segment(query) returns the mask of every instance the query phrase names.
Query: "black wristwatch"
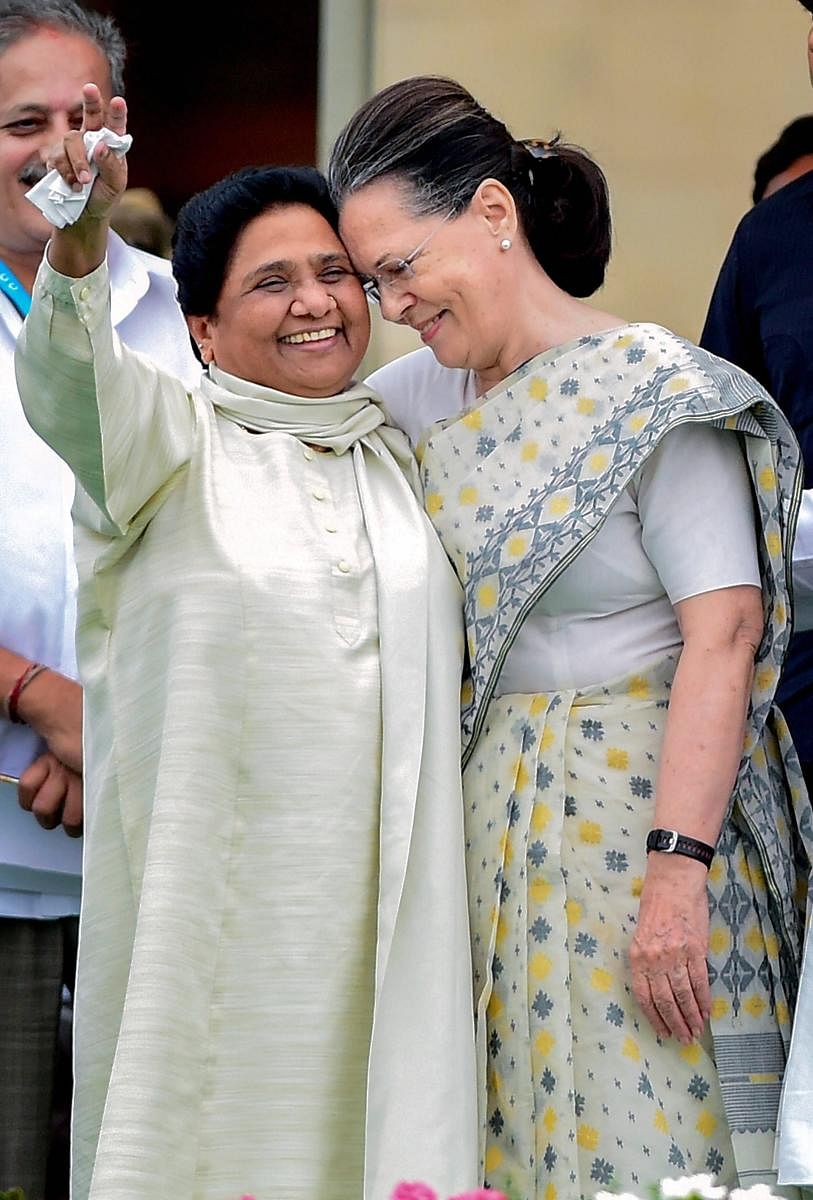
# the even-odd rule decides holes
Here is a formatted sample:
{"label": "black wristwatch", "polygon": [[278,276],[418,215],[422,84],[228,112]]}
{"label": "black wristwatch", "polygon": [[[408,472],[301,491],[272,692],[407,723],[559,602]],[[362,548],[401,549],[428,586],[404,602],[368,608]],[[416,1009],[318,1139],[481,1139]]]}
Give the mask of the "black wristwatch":
{"label": "black wristwatch", "polygon": [[646,840],[646,847],[647,853],[654,851],[677,854],[702,862],[707,869],[711,866],[715,853],[715,847],[693,838],[682,835],[675,830],[658,828],[650,831]]}

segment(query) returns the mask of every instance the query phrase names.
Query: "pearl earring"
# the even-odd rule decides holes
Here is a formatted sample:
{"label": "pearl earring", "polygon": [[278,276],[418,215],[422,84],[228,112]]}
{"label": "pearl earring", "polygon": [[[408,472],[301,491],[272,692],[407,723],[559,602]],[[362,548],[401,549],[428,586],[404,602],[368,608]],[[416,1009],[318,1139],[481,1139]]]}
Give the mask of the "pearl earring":
{"label": "pearl earring", "polygon": [[511,248],[512,244],[512,240],[506,237],[501,240],[500,245],[500,249],[503,251],[507,251]]}

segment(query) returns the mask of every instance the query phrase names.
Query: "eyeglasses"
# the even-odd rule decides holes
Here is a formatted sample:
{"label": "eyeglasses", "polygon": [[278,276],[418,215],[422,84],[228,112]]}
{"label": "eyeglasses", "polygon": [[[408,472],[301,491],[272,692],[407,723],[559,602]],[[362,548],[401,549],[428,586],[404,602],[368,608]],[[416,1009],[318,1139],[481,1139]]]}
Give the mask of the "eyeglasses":
{"label": "eyeglasses", "polygon": [[446,214],[441,222],[413,251],[404,258],[394,258],[386,260],[371,274],[361,277],[363,289],[369,299],[378,304],[381,303],[381,288],[397,289],[415,276],[413,264],[443,225],[457,214],[453,210]]}

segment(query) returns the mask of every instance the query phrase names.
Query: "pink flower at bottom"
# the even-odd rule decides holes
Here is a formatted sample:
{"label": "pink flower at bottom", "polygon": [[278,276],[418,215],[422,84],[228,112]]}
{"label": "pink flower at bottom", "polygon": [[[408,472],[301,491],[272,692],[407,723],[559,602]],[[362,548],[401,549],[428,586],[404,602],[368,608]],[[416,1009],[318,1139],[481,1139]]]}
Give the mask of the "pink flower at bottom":
{"label": "pink flower at bottom", "polygon": [[391,1195],[390,1200],[438,1200],[437,1193],[425,1184],[420,1182],[409,1182],[403,1181],[396,1186]]}
{"label": "pink flower at bottom", "polygon": [[484,1188],[474,1190],[449,1198],[449,1200],[507,1200],[503,1193]]}

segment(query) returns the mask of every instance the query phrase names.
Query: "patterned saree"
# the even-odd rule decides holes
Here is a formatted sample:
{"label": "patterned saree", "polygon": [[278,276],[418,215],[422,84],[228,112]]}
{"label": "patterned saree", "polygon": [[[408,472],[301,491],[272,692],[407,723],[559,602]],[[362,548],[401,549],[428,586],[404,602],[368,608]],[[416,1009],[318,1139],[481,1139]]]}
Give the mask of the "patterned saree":
{"label": "patterned saree", "polygon": [[[634,325],[564,345],[531,360],[463,414],[432,427],[419,451],[428,510],[465,588],[470,675],[463,694],[464,790],[480,1077],[482,1167],[487,1184],[521,1200],[562,1200],[610,1186],[622,1191],[657,1183],[663,1176],[707,1172],[728,1183],[771,1182],[777,1112],[798,982],[813,826],[796,756],[773,698],[790,631],[789,561],[800,489],[797,445],[782,413],[753,379],[658,326]],[[765,632],[757,657],[743,757],[709,877],[711,1028],[691,1046],[658,1039],[632,997],[628,955],[646,863],[645,840],[654,811],[658,764],[677,656],[587,688],[495,697],[502,664],[527,614],[599,531],[614,502],[668,431],[686,422],[708,422],[738,438],[752,479],[764,600]]]}

